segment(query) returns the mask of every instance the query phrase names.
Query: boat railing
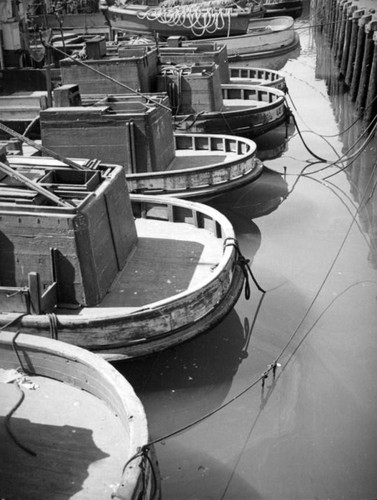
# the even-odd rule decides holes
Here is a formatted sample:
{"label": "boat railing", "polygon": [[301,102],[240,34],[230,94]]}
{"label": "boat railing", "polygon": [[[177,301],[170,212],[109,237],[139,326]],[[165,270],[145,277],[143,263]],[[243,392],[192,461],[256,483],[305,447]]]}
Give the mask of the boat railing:
{"label": "boat railing", "polygon": [[231,79],[240,79],[242,84],[242,80],[261,80],[266,81],[268,86],[272,84],[277,88],[285,92],[286,90],[286,84],[285,79],[282,75],[275,71],[267,69],[261,68],[256,68],[244,66],[229,66],[229,75]]}
{"label": "boat railing", "polygon": [[267,87],[263,86],[259,86],[236,84],[222,84],[222,89],[223,99],[231,99],[252,100],[257,102],[272,103],[276,103],[276,101],[281,101],[282,106],[285,100],[285,96],[283,92],[277,89]]}
{"label": "boat railing", "polygon": [[166,197],[157,199],[152,195],[146,195],[130,194],[133,213],[136,218],[141,218],[180,223],[190,224],[196,227],[208,230],[217,238],[229,238],[234,237],[234,232],[231,224],[228,219],[219,212],[204,204],[200,203],[195,203],[180,199]]}
{"label": "boat railing", "polygon": [[[188,151],[192,151],[194,157],[196,153],[201,155],[206,151],[210,155],[219,156],[219,160],[209,165],[201,166],[194,168],[187,168],[132,174],[127,174],[127,183],[131,192],[144,192],[148,191],[163,194],[172,194],[186,190],[200,189],[228,182],[248,174],[254,169],[257,161],[256,156],[256,146],[254,142],[248,139],[219,135],[174,133],[175,145],[178,158],[180,151],[184,151],[186,157]],[[153,187],[148,187],[148,181],[153,179]],[[227,156],[227,160],[221,159],[222,153]],[[233,152],[235,158],[230,158]]]}

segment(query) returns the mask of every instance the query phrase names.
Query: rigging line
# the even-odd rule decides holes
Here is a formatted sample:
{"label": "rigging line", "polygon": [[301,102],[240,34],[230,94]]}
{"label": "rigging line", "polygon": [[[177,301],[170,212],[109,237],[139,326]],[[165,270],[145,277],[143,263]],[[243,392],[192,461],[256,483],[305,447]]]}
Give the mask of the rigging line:
{"label": "rigging line", "polygon": [[360,156],[364,153],[365,148],[372,139],[374,135],[374,133],[377,128],[377,120],[375,126],[374,124],[374,129],[363,144],[351,158],[352,161],[341,168],[338,171],[328,175],[323,179],[326,180],[334,176],[345,170]]}
{"label": "rigging line", "polygon": [[301,26],[295,26],[291,29],[294,31],[296,31],[303,30],[301,31],[307,30],[318,27],[321,28],[342,23],[342,20],[338,20],[340,21],[335,21],[331,22],[316,24],[308,24],[310,25],[299,27]]}
{"label": "rigging line", "polygon": [[[363,151],[368,144],[372,139],[374,135],[377,128],[377,115],[368,125],[366,128],[358,138],[338,160],[333,162],[329,162],[328,165],[310,173],[311,175],[317,173],[321,172],[333,166],[337,166],[339,169],[339,171],[343,171],[348,166],[342,167],[344,168],[338,167],[338,163],[342,163],[350,160],[357,159],[358,157]],[[372,126],[372,130],[369,132],[367,137],[362,144],[351,156],[347,157],[347,155],[357,144],[361,139],[367,132],[368,128]],[[340,172],[336,172],[331,175],[335,175]],[[373,120],[375,122],[373,125]]]}
{"label": "rigging line", "polygon": [[[323,138],[331,138],[338,137],[344,134],[348,131],[359,122],[362,122],[362,116],[358,116],[347,128],[341,131],[336,134],[329,135],[325,134],[321,134],[317,132],[312,130],[306,123],[297,109],[289,92],[287,92],[289,98],[298,116],[307,127],[309,131]],[[377,94],[363,111],[364,114],[368,109],[372,107],[377,99]],[[372,120],[372,123],[375,119],[375,116]],[[318,90],[311,86],[314,90]],[[304,80],[300,80],[302,81],[307,84]],[[291,73],[290,76],[294,77]],[[326,97],[328,96],[323,96]]]}
{"label": "rigging line", "polygon": [[287,93],[292,105],[301,121],[304,123],[308,130],[302,131],[305,132],[309,131],[318,136],[324,139],[327,138],[331,138],[338,137],[343,134],[351,128],[357,123],[360,121],[360,117],[355,120],[351,125],[344,130],[335,134],[321,134],[315,131],[311,128],[309,127],[296,107],[291,96],[289,92],[287,92]]}
{"label": "rigging line", "polygon": [[224,500],[226,494],[233,479],[236,470],[243,454],[246,448],[247,443],[248,443],[257,423],[260,416],[263,410],[263,407],[261,407],[258,412],[258,413],[255,418],[253,423],[250,427],[248,434],[245,439],[242,447],[238,455],[238,457],[233,466],[233,468],[227,483],[223,492],[220,498],[220,500]]}
{"label": "rigging line", "polygon": [[171,112],[171,108],[154,99],[143,93],[131,88],[125,84],[114,78],[98,70],[78,59],[66,53],[60,49],[46,42],[41,42],[50,48],[59,52],[65,56],[69,58],[75,62],[83,66],[93,72],[107,79],[133,93],[145,99],[146,101],[154,103],[154,104],[163,108]]}
{"label": "rigging line", "polygon": [[[238,393],[232,398],[218,407],[197,419],[182,427],[172,432],[161,437],[151,441],[144,446],[149,447],[170,438],[175,436],[191,428],[205,420],[228,406],[245,394],[262,380],[264,379],[265,374],[262,374],[254,381],[240,392]],[[256,320],[261,308],[262,300],[265,294],[263,294],[260,300],[256,311],[254,315],[253,321],[253,325],[255,324]],[[273,369],[273,365],[269,366],[272,367],[267,370]]]}
{"label": "rigging line", "polygon": [[363,150],[359,150],[357,155],[351,157],[349,162],[345,165],[343,167],[339,167],[336,162],[335,164],[339,169],[338,171],[328,175],[322,179],[326,180],[334,176],[339,174],[339,173],[343,172],[353,165],[364,153],[364,151]]}
{"label": "rigging line", "polygon": [[[262,385],[271,370],[275,376],[276,367],[278,366],[278,362],[294,338],[313,307],[335,265],[340,254],[343,249],[357,216],[359,210],[356,210],[348,229],[330,267],[329,268],[322,283],[303,317],[286,344],[283,348],[278,356],[272,364],[268,366],[268,369],[248,386],[225,403],[185,426],[164,436],[151,441],[145,446],[148,447],[170,438],[188,429],[205,420],[231,404],[242,396],[254,387],[262,380]],[[296,348],[295,347],[295,353],[300,345],[301,346],[308,334],[323,315],[324,311],[315,322]],[[327,311],[338,297],[337,295],[326,308],[325,311]],[[371,280],[365,280],[364,282],[377,283]],[[292,354],[289,359],[290,360],[292,358]],[[287,363],[283,366],[285,367]]]}
{"label": "rigging line", "polygon": [[[324,182],[323,180],[314,178],[307,174],[306,178],[310,179],[316,182],[321,184],[325,187],[329,189],[341,202],[345,207],[349,214],[352,215],[351,208],[347,206],[345,201],[340,195],[336,190],[337,189],[344,195],[351,204],[354,209],[358,209],[356,205],[353,201],[350,196],[349,196],[340,188],[331,182]],[[363,238],[366,242],[368,247],[371,249],[371,245],[358,221],[356,221],[357,226]]]}
{"label": "rigging line", "polygon": [[[321,284],[314,296],[307,310],[299,323],[285,346],[277,358],[276,357],[275,363],[278,362],[290,344],[312,309],[316,301],[324,287],[339,257],[342,251],[350,233],[353,226],[359,213],[360,208],[359,206],[353,216],[350,224],[344,236],[341,244],[333,259],[333,260],[323,279]],[[366,193],[366,187],[365,189],[361,201],[364,197]]]}
{"label": "rigging line", "polygon": [[377,286],[377,281],[371,280],[365,280],[350,284],[348,287],[347,287],[339,294],[331,300],[329,304],[325,307],[318,317],[294,349],[280,371],[280,372],[276,379],[277,381],[281,377],[282,373],[285,369],[303,343],[314,328],[326,313],[333,305],[335,302],[351,289],[354,287],[367,283],[373,284]]}
{"label": "rigging line", "polygon": [[327,160],[316,155],[307,145],[302,135],[300,130],[296,119],[293,113],[291,112],[290,111],[290,116],[292,116],[293,120],[299,135],[301,139],[303,144],[309,153],[313,156],[320,161],[325,162],[327,162]]}
{"label": "rigging line", "polygon": [[[288,364],[316,325],[320,320],[332,306],[335,302],[352,288],[361,284],[367,283],[371,283],[377,285],[377,282],[372,280],[362,280],[364,281],[357,282],[350,285],[338,295],[332,299],[332,300],[321,313],[305,335],[301,340],[282,367],[278,376],[274,376],[273,382],[271,388],[270,386],[269,393],[274,388],[277,382],[281,377],[283,372],[286,368]],[[258,420],[262,413],[264,406],[262,406],[259,411],[252,425],[241,449],[238,457],[235,463],[231,474],[221,498],[223,500],[229,488],[229,486],[234,476],[235,471],[239,463],[248,442]],[[276,362],[272,365],[270,367],[276,366]],[[267,396],[266,401],[269,400]]]}
{"label": "rigging line", "polygon": [[165,440],[173,437],[207,419],[231,404],[242,396],[261,381],[264,377],[264,374],[262,374],[253,382],[240,392],[238,393],[232,398],[223,404],[211,411],[197,419],[182,427],[172,432],[154,440],[150,441],[146,446],[151,446]]}

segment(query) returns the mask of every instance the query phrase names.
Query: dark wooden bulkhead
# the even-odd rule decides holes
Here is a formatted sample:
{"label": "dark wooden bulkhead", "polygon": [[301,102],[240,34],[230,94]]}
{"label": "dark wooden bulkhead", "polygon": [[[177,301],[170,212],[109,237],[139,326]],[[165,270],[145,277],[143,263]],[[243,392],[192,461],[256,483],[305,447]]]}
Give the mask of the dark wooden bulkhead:
{"label": "dark wooden bulkhead", "polygon": [[[86,59],[83,64],[70,58],[60,60],[61,76],[62,85],[75,83],[79,85],[81,94],[123,94],[128,91],[124,86],[118,85],[114,80],[123,83],[132,89],[142,92],[150,92],[154,91],[153,84],[155,76],[158,72],[157,63],[158,65],[157,49],[146,46],[144,47],[140,46],[122,50],[118,57],[104,56],[97,59]],[[98,72],[108,75],[113,79],[113,81],[100,74]],[[91,68],[97,71],[95,73]]]}
{"label": "dark wooden bulkhead", "polygon": [[[167,109],[148,101],[144,98],[136,96],[113,96],[103,98],[94,106],[55,108],[51,108],[40,114],[41,138],[44,146],[66,157],[73,157],[79,155],[88,158],[93,158],[121,165],[125,168],[125,173],[133,173],[163,171],[167,169],[175,157],[173,126],[171,112]],[[168,99],[159,99],[155,97],[157,101],[164,102]]]}

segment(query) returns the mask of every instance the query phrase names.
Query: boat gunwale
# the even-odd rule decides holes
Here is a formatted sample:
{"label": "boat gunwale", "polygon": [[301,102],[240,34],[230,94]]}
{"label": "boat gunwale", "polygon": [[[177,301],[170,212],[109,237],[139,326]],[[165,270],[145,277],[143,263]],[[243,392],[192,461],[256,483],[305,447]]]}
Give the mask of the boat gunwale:
{"label": "boat gunwale", "polygon": [[[140,488],[141,477],[140,468],[143,459],[138,455],[122,472],[122,467],[137,454],[140,449],[148,443],[149,436],[145,411],[142,404],[130,383],[109,363],[97,355],[80,347],[59,341],[23,333],[19,334],[14,332],[2,331],[0,338],[0,360],[4,359],[7,354],[11,353],[12,359],[6,362],[7,368],[27,367],[26,375],[47,377],[83,390],[104,402],[111,412],[120,418],[125,433],[129,438],[127,449],[128,454],[119,468],[120,472],[119,477],[121,482],[116,491],[113,498],[120,498],[132,500],[133,496],[117,496],[125,491],[132,492]],[[79,364],[80,372],[75,370]],[[152,471],[148,470],[148,476]]]}
{"label": "boat gunwale", "polygon": [[[238,158],[228,159],[224,162],[213,163],[209,165],[196,167],[190,171],[193,173],[199,173],[217,170],[220,168],[226,168],[240,162],[240,158],[244,161],[255,159],[256,151],[256,146],[255,142],[247,138],[222,134],[190,133],[174,132],[175,137],[189,138],[191,137],[221,139],[230,143],[242,143],[246,145],[251,149],[244,153],[235,153],[231,151],[210,149],[206,150],[202,149],[177,148],[176,151],[198,152],[202,151],[206,153],[217,152],[224,155],[231,154],[238,155]],[[149,177],[153,178],[166,177],[178,177],[183,174],[187,175],[190,169],[177,169],[171,170],[150,172],[130,173],[125,174],[127,179],[145,178]]]}
{"label": "boat gunwale", "polygon": [[[200,114],[195,122],[208,121],[220,115],[224,115],[231,118],[233,116],[238,117],[251,114],[255,115],[263,113],[270,110],[284,106],[286,99],[284,92],[276,88],[260,85],[247,85],[231,83],[226,84],[221,84],[221,89],[223,90],[234,89],[259,91],[275,95],[276,99],[271,102],[263,102],[264,106],[257,108],[251,106],[240,109],[238,108],[233,110],[229,109],[221,111],[208,111]],[[185,117],[191,116],[188,114],[179,114],[175,117],[181,120]],[[255,101],[262,102],[256,99],[240,99],[245,101],[245,103]],[[232,101],[232,99],[226,99],[224,100]],[[272,119],[271,122],[276,121]]]}

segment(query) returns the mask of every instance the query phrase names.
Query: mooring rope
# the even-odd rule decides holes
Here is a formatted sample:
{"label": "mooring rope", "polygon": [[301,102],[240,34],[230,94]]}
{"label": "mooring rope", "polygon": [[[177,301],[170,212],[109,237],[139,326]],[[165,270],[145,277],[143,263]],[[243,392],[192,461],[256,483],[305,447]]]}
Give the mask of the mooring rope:
{"label": "mooring rope", "polygon": [[57,340],[58,340],[58,322],[57,315],[54,313],[47,313],[46,315],[49,321],[50,331],[50,335],[52,339]]}
{"label": "mooring rope", "polygon": [[[146,497],[147,491],[147,482],[146,467],[146,463],[149,463],[152,475],[153,487],[152,493],[147,496],[153,500],[158,500],[157,474],[155,466],[151,458],[150,459],[151,445],[147,444],[139,448],[137,452],[127,461],[123,467],[122,475],[123,473],[123,476],[128,466],[133,462],[139,458],[141,458],[141,462],[139,466],[142,471],[143,489],[141,497],[143,498]],[[119,492],[115,492],[111,494],[111,499],[122,499],[124,498],[117,493]]]}
{"label": "mooring rope", "polygon": [[237,261],[237,265],[240,266],[245,278],[245,297],[248,301],[250,297],[250,289],[249,276],[251,277],[258,290],[265,294],[266,292],[258,283],[251,269],[249,264],[250,260],[245,258],[242,254],[237,240],[233,237],[229,237],[224,240],[224,248],[231,246],[236,249]]}
{"label": "mooring rope", "polygon": [[[19,396],[18,400],[7,414],[5,415],[4,422],[7,433],[16,445],[28,454],[34,457],[38,455],[32,450],[20,442],[13,432],[10,426],[10,420],[12,416],[21,405],[25,398],[24,392],[16,380],[13,380],[13,386],[18,390]],[[26,373],[23,367],[22,362],[17,349],[16,339],[21,332],[17,331],[12,339],[12,347],[18,359],[21,369]]]}

